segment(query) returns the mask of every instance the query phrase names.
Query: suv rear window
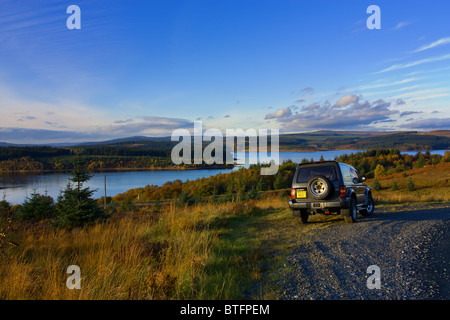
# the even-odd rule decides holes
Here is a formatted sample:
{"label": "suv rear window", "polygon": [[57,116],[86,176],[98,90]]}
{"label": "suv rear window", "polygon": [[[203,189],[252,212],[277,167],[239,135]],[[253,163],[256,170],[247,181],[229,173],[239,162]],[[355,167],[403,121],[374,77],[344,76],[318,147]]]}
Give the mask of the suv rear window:
{"label": "suv rear window", "polygon": [[317,176],[323,176],[327,178],[331,181],[337,180],[336,179],[336,172],[335,167],[334,165],[331,165],[327,166],[315,166],[299,168],[298,174],[297,177],[297,183],[305,183],[309,181],[312,177]]}

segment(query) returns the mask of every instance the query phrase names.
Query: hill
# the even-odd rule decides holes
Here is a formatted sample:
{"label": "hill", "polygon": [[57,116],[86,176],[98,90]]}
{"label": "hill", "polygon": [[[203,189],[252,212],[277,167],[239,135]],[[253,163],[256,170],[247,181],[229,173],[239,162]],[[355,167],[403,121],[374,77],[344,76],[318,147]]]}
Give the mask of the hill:
{"label": "hill", "polygon": [[366,132],[344,131],[321,131],[309,133],[286,134],[280,136],[280,150],[285,151],[311,151],[347,149],[364,150],[386,148],[395,148],[404,151],[409,150],[411,151],[442,150],[450,148],[450,131],[444,130],[436,132],[419,133],[415,131],[403,132]]}

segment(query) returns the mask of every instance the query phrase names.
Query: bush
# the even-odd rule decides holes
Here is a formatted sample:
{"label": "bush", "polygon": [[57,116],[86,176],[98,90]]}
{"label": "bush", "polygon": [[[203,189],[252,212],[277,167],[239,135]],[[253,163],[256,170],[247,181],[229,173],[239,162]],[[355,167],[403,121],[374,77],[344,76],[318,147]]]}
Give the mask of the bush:
{"label": "bush", "polygon": [[54,199],[50,196],[46,195],[42,195],[38,193],[34,192],[31,197],[26,199],[19,210],[18,217],[21,220],[34,220],[38,221],[54,217],[55,213],[55,208]]}
{"label": "bush", "polygon": [[415,185],[411,177],[410,177],[406,187],[407,192],[408,191],[414,191],[415,189]]}
{"label": "bush", "polygon": [[135,206],[133,202],[130,198],[128,198],[121,202],[120,209],[122,212],[133,211],[135,210]]}
{"label": "bush", "polygon": [[399,190],[399,189],[398,185],[396,181],[394,181],[394,183],[392,185],[392,190],[395,191]]}
{"label": "bush", "polygon": [[0,217],[6,216],[4,217],[6,217],[11,210],[11,205],[8,201],[4,200],[1,200],[0,203]]}
{"label": "bush", "polygon": [[381,186],[380,182],[376,179],[374,179],[374,180],[371,186],[372,186],[373,189],[378,191],[381,190],[382,187]]}
{"label": "bush", "polygon": [[274,189],[277,190],[286,188],[284,179],[283,178],[280,172],[276,175],[274,182]]}
{"label": "bush", "polygon": [[176,201],[176,205],[181,206],[189,206],[193,205],[197,202],[195,198],[187,191],[183,191],[179,196]]}

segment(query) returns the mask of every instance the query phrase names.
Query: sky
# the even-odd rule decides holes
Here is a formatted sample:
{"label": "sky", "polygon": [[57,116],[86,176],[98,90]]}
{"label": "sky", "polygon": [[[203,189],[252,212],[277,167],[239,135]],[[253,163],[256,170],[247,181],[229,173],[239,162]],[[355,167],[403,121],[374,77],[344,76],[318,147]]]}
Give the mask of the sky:
{"label": "sky", "polygon": [[[0,0],[0,142],[19,143],[49,143],[96,141],[133,136],[169,136],[177,128],[193,129],[193,121],[202,121],[203,128],[230,129],[279,129],[281,133],[306,132],[321,130],[388,131],[422,131],[450,129],[450,2],[443,0],[418,1],[382,0],[189,0],[108,1],[104,0],[41,0]],[[80,29],[68,29],[67,24],[73,13],[66,10],[71,4],[80,7]],[[367,24],[374,12],[366,12],[370,4],[380,7],[380,29],[368,29]]]}

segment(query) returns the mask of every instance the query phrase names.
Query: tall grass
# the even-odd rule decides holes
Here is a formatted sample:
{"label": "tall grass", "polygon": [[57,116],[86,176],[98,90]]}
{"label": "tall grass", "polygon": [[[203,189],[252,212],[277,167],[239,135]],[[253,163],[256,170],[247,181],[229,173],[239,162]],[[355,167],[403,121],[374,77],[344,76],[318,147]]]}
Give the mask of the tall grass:
{"label": "tall grass", "polygon": [[[247,279],[258,279],[258,253],[250,244],[245,221],[262,214],[273,200],[262,200],[258,202],[217,204],[211,203],[179,208],[174,205],[165,206],[158,212],[145,207],[129,212],[117,212],[106,222],[82,229],[66,230],[55,230],[44,222],[33,224],[17,224],[16,231],[17,247],[9,247],[2,253],[0,263],[0,299],[81,299],[85,300],[106,299],[229,299],[240,297]],[[69,265],[78,265],[81,270],[81,289],[69,290],[65,284],[69,275],[66,271]]]}
{"label": "tall grass", "polygon": [[[379,203],[395,203],[418,202],[446,202],[450,201],[450,163],[445,162],[437,165],[428,166],[423,168],[410,170],[403,173],[398,173],[378,178],[381,185],[381,190],[373,192],[374,200]],[[407,188],[411,180],[415,189]]]}

